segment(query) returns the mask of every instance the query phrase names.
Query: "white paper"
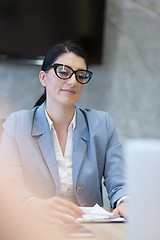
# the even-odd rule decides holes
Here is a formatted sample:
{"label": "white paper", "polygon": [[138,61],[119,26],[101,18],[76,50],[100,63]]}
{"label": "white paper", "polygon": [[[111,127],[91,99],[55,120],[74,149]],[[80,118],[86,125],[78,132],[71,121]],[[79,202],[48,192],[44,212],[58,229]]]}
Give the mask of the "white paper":
{"label": "white paper", "polygon": [[78,219],[80,222],[91,221],[96,221],[96,220],[98,221],[103,220],[101,221],[108,220],[109,220],[109,219],[113,221],[113,222],[116,221],[120,221],[118,222],[124,221],[124,218],[118,217],[116,218],[114,214],[110,212],[109,212],[101,207],[97,204],[96,204],[92,207],[80,207],[83,211],[84,213],[82,218],[78,218]]}

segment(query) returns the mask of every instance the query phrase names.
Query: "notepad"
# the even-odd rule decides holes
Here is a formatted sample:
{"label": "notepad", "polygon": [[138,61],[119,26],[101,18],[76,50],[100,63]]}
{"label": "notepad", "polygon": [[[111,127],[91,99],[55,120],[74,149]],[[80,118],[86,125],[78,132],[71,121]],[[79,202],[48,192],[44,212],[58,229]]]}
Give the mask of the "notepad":
{"label": "notepad", "polygon": [[84,213],[82,218],[78,218],[78,221],[84,223],[94,223],[111,222],[125,222],[125,219],[110,212],[101,207],[97,204],[96,204],[92,207],[81,207]]}

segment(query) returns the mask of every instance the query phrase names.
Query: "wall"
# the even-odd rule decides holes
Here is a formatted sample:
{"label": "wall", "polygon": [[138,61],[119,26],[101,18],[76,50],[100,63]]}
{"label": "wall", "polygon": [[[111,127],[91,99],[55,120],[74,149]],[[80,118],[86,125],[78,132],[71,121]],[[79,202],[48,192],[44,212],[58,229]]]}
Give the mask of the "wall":
{"label": "wall", "polygon": [[159,95],[160,85],[160,15],[160,0],[139,0],[135,1],[127,0],[108,0],[108,5],[104,41],[104,53],[103,64],[101,67],[97,66],[94,67],[95,75],[92,84],[90,84],[88,92],[85,96],[85,100],[89,106],[104,110],[108,110],[115,119],[119,135],[122,143],[126,138],[135,137],[142,137],[155,138],[160,137],[159,118],[160,120],[160,99]]}
{"label": "wall", "polygon": [[[104,39],[103,58],[103,65],[91,66],[91,70],[95,73],[91,82],[86,87],[82,97],[79,102],[79,106],[94,108],[107,111],[114,117],[121,142],[123,143],[128,137],[144,137],[155,138],[160,137],[159,118],[160,120],[160,102],[159,98],[160,80],[160,26],[160,0],[108,0],[106,12],[106,19]],[[10,112],[28,108],[32,108],[36,100],[43,91],[38,79],[39,66],[29,65],[14,63],[0,62],[0,117],[6,117]]]}

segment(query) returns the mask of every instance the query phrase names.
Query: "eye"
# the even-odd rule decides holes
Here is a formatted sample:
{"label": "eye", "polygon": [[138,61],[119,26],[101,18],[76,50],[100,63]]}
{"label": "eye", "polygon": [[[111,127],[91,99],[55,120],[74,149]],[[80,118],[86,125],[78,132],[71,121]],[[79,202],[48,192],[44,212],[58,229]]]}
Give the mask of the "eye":
{"label": "eye", "polygon": [[77,76],[80,81],[82,81],[86,79],[87,77],[87,75],[85,71],[81,71],[77,73]]}
{"label": "eye", "polygon": [[81,81],[82,80],[86,78],[85,75],[80,75],[82,74],[78,75],[78,77]]}
{"label": "eye", "polygon": [[59,66],[57,69],[57,73],[60,78],[64,78],[64,79],[69,77],[71,73],[70,69],[64,66]]}
{"label": "eye", "polygon": [[58,70],[58,74],[65,76],[70,74],[68,72],[64,70],[60,70],[59,72]]}

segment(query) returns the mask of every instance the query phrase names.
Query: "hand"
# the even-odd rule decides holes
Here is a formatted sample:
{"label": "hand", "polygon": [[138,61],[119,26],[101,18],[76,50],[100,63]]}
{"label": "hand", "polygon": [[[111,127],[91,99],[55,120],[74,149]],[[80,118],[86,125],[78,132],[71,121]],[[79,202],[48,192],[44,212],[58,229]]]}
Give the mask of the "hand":
{"label": "hand", "polygon": [[82,211],[78,206],[71,202],[63,199],[59,197],[52,197],[54,198],[44,199],[39,199],[35,198],[31,200],[28,207],[32,214],[40,219],[53,224],[68,223],[78,223],[77,218],[82,217]]}
{"label": "hand", "polygon": [[127,206],[128,208],[127,203],[122,203],[118,205],[113,211],[113,213],[121,216],[122,217],[127,218],[128,214],[127,213]]}

